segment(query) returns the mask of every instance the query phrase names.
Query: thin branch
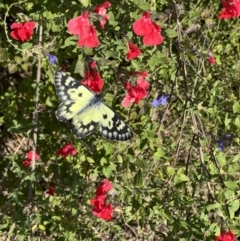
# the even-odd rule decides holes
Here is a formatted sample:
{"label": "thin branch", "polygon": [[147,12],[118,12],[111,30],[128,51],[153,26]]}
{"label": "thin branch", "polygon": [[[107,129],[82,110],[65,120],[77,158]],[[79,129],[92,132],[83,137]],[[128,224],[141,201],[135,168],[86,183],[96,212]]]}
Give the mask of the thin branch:
{"label": "thin branch", "polygon": [[186,163],[185,175],[188,176],[189,170],[189,164],[192,152],[192,149],[194,145],[195,137],[196,139],[196,134],[194,134],[191,141],[190,148],[189,147],[188,155]]}
{"label": "thin branch", "polygon": [[[39,85],[41,77],[41,55],[39,52],[38,57],[37,75],[36,78],[36,89],[34,101],[35,101],[35,107],[33,115],[34,124],[33,133],[33,138],[32,157],[31,168],[32,172],[34,172],[36,164],[35,155],[37,147],[37,143],[38,127],[38,113],[39,95]],[[41,19],[42,21],[42,17],[40,14],[39,29],[39,46],[43,45],[42,44],[42,37],[43,29]],[[32,183],[30,180],[29,184],[28,201],[31,201],[32,199],[33,194],[32,191]]]}

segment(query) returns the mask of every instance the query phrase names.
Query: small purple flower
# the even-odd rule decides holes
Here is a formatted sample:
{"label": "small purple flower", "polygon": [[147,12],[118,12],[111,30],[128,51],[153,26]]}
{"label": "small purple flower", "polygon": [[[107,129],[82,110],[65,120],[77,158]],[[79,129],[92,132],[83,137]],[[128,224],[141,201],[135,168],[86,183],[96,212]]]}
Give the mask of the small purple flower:
{"label": "small purple flower", "polygon": [[218,140],[220,141],[216,141],[218,146],[218,150],[222,152],[223,150],[224,152],[224,146],[225,140]]}
{"label": "small purple flower", "polygon": [[168,94],[164,94],[162,95],[157,97],[157,98],[153,100],[152,105],[154,108],[158,107],[160,105],[165,106],[167,104],[167,100],[169,97],[169,95]]}
{"label": "small purple flower", "polygon": [[49,54],[47,55],[50,63],[52,64],[56,64],[58,61],[58,59],[55,55]]}
{"label": "small purple flower", "polygon": [[224,139],[216,140],[216,142],[218,146],[218,150],[222,152],[223,150],[224,152],[225,145],[227,141],[227,140],[231,138],[231,135],[229,134],[225,134],[223,137],[223,138]]}

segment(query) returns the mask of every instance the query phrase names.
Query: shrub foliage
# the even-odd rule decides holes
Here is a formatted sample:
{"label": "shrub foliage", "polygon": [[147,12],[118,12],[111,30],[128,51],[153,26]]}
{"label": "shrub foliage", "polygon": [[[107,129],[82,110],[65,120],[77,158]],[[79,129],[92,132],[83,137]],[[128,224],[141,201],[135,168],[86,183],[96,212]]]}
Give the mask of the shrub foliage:
{"label": "shrub foliage", "polygon": [[[142,0],[110,1],[112,6],[106,10],[109,17],[103,29],[98,26],[102,16],[93,13],[94,7],[104,2],[97,0],[71,0],[59,1],[35,0],[21,1],[3,0],[0,4],[1,21],[0,46],[0,129],[0,174],[0,232],[1,240],[194,240],[212,240],[223,230],[231,229],[236,236],[240,230],[239,207],[239,149],[240,137],[239,32],[239,18],[218,20],[218,15],[221,9],[218,1],[190,1]],[[54,71],[64,69],[78,80],[83,80],[88,61],[96,61],[97,68],[104,81],[104,101],[116,111],[130,127],[135,136],[128,142],[112,142],[102,138],[98,130],[85,139],[76,139],[71,133],[67,124],[59,122],[54,115],[59,103],[53,84]],[[96,29],[100,44],[96,49],[77,46],[77,37],[69,33],[66,23],[85,12],[89,11],[91,20]],[[89,200],[94,197],[96,186],[105,178],[109,178],[114,188],[108,195],[108,201],[113,207],[113,220],[106,222],[94,216]],[[151,12],[151,18],[160,26],[164,41],[156,46],[143,45],[142,38],[134,34],[132,27],[134,22],[140,18],[145,11]],[[127,108],[122,107],[121,103],[126,94],[124,83],[129,80],[136,85],[132,72],[147,71],[150,85],[147,97]],[[37,24],[30,40],[22,42],[13,39],[10,34],[11,24],[33,20]],[[128,42],[133,42],[141,49],[141,56],[127,61]],[[71,142],[78,152],[74,155],[70,155],[65,158],[57,154],[58,149]],[[32,150],[36,150],[40,157],[29,166],[22,165],[27,153]],[[152,106],[152,101],[159,96],[168,94],[166,105]],[[48,52],[58,57],[58,64],[51,65],[47,57]],[[47,194],[47,190],[54,186],[54,195]],[[209,57],[213,57],[216,62],[210,65]]]}

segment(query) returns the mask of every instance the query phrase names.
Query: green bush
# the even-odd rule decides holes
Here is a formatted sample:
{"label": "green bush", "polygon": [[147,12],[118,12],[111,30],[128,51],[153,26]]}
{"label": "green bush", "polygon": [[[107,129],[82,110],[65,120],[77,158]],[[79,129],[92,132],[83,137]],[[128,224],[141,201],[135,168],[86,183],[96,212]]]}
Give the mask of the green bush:
{"label": "green bush", "polygon": [[[107,9],[109,19],[101,30],[98,22],[104,19],[94,12],[94,7],[104,2],[96,0],[19,1],[3,0],[0,4],[1,21],[0,44],[0,153],[0,188],[1,192],[0,205],[0,240],[179,240],[183,241],[196,240],[213,240],[221,231],[230,229],[237,237],[240,229],[239,208],[239,145],[240,141],[239,28],[238,18],[218,20],[218,14],[222,11],[218,1],[189,1],[143,0],[111,1],[111,7]],[[102,137],[98,129],[86,138],[78,139],[70,132],[68,124],[60,122],[56,119],[55,112],[60,103],[54,90],[54,72],[59,69],[65,70],[77,80],[83,79],[88,67],[89,61],[95,61],[99,72],[104,81],[104,102],[119,114],[135,135],[132,139],[124,142],[110,141]],[[77,45],[77,38],[68,31],[67,22],[87,11],[96,30],[100,43],[95,49]],[[144,11],[151,13],[151,18],[160,26],[164,42],[155,46],[143,45],[143,38],[136,35],[132,30],[133,23],[141,17]],[[107,222],[93,215],[90,199],[94,198],[96,188],[105,177],[111,181],[113,188],[108,195],[108,202],[113,206],[113,220]],[[121,104],[127,92],[123,85],[128,81],[135,86],[137,77],[131,73],[148,71],[147,80],[150,84],[146,98],[125,108]],[[16,41],[11,35],[11,24],[32,21],[36,23],[33,34],[28,41]],[[130,40],[141,49],[141,56],[128,61],[126,57]],[[71,142],[77,151],[76,155],[70,155],[64,158],[57,154],[58,149]],[[153,100],[163,95],[168,95],[166,103],[155,108],[152,105]],[[35,157],[33,161],[26,159],[26,155],[30,150],[37,151],[39,158]],[[58,64],[50,64],[48,57],[49,53],[58,57]]]}

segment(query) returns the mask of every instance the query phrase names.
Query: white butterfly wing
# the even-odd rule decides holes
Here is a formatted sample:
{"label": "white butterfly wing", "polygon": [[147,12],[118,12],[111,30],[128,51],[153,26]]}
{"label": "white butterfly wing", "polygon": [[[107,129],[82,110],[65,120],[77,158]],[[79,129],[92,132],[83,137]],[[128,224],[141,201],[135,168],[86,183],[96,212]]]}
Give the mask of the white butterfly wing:
{"label": "white butterfly wing", "polygon": [[56,115],[59,120],[64,122],[69,121],[71,130],[74,135],[79,138],[85,137],[92,133],[95,127],[99,124],[100,133],[106,138],[113,140],[125,141],[132,138],[132,133],[128,126],[122,121],[116,113],[103,103],[101,101],[101,96],[97,95],[78,81],[63,72],[55,72],[55,84],[56,92],[59,98],[62,102],[59,106],[57,112],[56,110]]}
{"label": "white butterfly wing", "polygon": [[125,141],[131,139],[133,135],[130,129],[129,128],[120,118],[115,112],[103,103],[101,103],[99,107],[99,126],[100,132],[104,137],[112,140]]}
{"label": "white butterfly wing", "polygon": [[80,114],[74,116],[70,124],[70,129],[71,127],[72,132],[76,137],[80,138],[88,136],[94,129],[97,124],[99,124],[99,129],[101,134],[106,138],[112,140],[124,141],[128,140],[132,138],[132,133],[128,126],[124,123],[116,113],[103,103],[99,103],[87,109]]}
{"label": "white butterfly wing", "polygon": [[73,117],[70,123],[70,128],[73,134],[78,138],[82,138],[88,136],[94,129],[99,122],[98,108],[95,107],[97,106],[93,106],[87,109],[83,112]]}
{"label": "white butterfly wing", "polygon": [[64,72],[57,72],[55,73],[54,82],[57,95],[62,102],[59,106],[57,111],[56,112],[56,116],[58,120],[65,122],[72,119],[75,116],[80,113],[90,105],[95,96],[93,92],[83,85],[80,82],[69,76]]}

